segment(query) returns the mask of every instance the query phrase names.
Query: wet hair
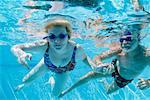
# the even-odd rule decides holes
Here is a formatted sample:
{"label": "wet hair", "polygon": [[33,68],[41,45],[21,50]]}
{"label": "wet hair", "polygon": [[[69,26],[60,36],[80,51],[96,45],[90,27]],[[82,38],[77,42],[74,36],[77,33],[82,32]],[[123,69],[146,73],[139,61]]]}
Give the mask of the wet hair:
{"label": "wet hair", "polygon": [[129,30],[125,30],[122,34],[122,36],[125,35],[132,35],[132,34]]}
{"label": "wet hair", "polygon": [[142,30],[142,24],[138,23],[133,23],[135,24],[128,25],[128,30],[129,30],[133,32],[140,32],[138,31]]}
{"label": "wet hair", "polygon": [[141,40],[140,35],[140,33],[134,33],[128,30],[124,30],[126,31],[122,32],[121,36],[129,35],[134,36],[136,36],[138,39],[139,42]]}
{"label": "wet hair", "polygon": [[71,24],[69,23],[70,22],[64,19],[52,19],[54,20],[49,20],[47,24],[46,24],[44,28],[46,33],[48,33],[48,29],[59,26],[64,26],[66,29],[69,39],[71,38],[72,31]]}

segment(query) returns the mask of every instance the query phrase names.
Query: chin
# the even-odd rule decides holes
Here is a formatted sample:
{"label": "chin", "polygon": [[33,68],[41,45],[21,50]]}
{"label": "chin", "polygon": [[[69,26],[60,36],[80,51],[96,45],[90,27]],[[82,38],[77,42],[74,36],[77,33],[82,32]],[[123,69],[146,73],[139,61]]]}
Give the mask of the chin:
{"label": "chin", "polygon": [[57,50],[62,49],[62,46],[60,45],[56,45],[53,47]]}
{"label": "chin", "polygon": [[134,50],[128,49],[123,49],[124,52],[130,52]]}
{"label": "chin", "polygon": [[55,47],[55,50],[59,52],[62,50],[64,50],[64,47],[62,46],[57,46],[59,47]]}
{"label": "chin", "polygon": [[63,48],[60,47],[55,47],[55,50],[59,51]]}
{"label": "chin", "polygon": [[136,47],[124,48],[123,49],[124,52],[131,52],[135,50],[137,46]]}
{"label": "chin", "polygon": [[128,52],[134,51],[138,46],[138,44],[136,43],[134,44],[133,44],[129,46],[123,47],[123,51]]}

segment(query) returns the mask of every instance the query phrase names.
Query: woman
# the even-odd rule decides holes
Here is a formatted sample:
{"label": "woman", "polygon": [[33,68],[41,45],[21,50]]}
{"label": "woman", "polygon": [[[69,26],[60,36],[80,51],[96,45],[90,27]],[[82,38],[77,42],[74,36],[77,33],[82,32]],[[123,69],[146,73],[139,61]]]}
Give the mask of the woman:
{"label": "woman", "polygon": [[[24,44],[19,44],[12,47],[12,52],[18,57],[18,61],[22,64],[29,68],[29,67],[25,59],[27,58],[31,60],[32,56],[31,54],[27,53],[24,51],[22,50],[34,50],[34,48],[39,49],[43,49],[41,50],[45,51],[44,56],[36,66],[23,78],[22,83],[15,89],[18,90],[19,90],[25,86],[30,84],[33,80],[49,71],[55,73],[54,76],[55,82],[54,87],[52,92],[54,96],[58,96],[62,91],[65,83],[66,83],[70,71],[72,71],[75,67],[75,65],[77,61],[81,60],[88,65],[92,64],[94,65],[88,57],[86,56],[82,47],[78,45],[74,42],[70,40],[71,36],[72,30],[70,23],[66,20],[62,19],[53,19],[46,24],[45,29],[46,34],[47,32],[47,36],[43,38],[44,40],[36,42]],[[90,64],[89,63],[90,60]]]}

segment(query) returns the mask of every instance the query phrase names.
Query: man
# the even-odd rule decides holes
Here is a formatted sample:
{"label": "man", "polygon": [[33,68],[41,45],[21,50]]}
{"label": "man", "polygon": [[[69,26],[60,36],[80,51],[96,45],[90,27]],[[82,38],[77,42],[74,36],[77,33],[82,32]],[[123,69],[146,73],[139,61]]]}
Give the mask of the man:
{"label": "man", "polygon": [[[112,46],[112,43],[109,47],[110,50],[104,52],[95,57],[95,60],[97,64],[101,64],[96,68],[95,67],[95,71],[92,71],[80,78],[80,80],[73,85],[72,86],[61,93],[60,97],[64,95],[75,88],[87,82],[92,79],[106,77],[114,77],[114,80],[111,85],[109,85],[105,82],[104,84],[106,88],[108,94],[110,94],[116,91],[121,88],[125,87],[127,85],[132,82],[132,80],[142,73],[142,72],[148,64],[149,66],[150,64],[150,51],[139,44],[140,42],[139,28],[141,28],[141,25],[137,24],[130,26],[130,30],[126,30],[121,34],[120,41],[119,43],[114,43]],[[105,64],[105,66],[103,65],[101,61],[107,58],[114,57],[115,55],[116,59],[113,60],[111,64]],[[137,30],[134,29],[136,28]],[[132,29],[133,27],[133,31]]]}

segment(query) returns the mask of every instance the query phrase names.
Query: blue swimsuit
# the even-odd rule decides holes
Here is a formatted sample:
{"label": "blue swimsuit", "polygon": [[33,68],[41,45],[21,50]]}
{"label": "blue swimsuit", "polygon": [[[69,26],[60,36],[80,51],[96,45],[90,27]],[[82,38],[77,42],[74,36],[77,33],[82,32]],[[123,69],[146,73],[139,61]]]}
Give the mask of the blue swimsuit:
{"label": "blue swimsuit", "polygon": [[50,60],[48,52],[49,50],[49,42],[48,44],[48,48],[47,48],[45,53],[44,56],[44,62],[47,67],[53,72],[61,74],[62,73],[73,70],[75,66],[76,61],[75,63],[75,56],[77,47],[75,45],[73,52],[71,60],[67,65],[62,67],[58,67],[53,64],[52,63]]}

